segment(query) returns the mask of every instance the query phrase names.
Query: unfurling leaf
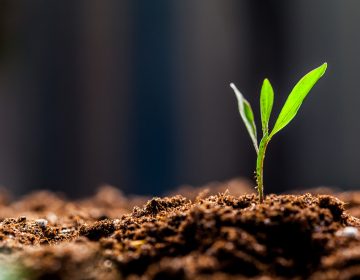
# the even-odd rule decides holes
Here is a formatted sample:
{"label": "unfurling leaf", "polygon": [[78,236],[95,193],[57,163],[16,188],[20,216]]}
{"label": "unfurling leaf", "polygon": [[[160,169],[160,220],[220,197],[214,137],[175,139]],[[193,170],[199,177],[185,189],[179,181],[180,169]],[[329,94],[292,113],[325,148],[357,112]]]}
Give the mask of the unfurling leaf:
{"label": "unfurling leaf", "polygon": [[327,66],[326,62],[319,67],[311,71],[302,78],[295,86],[289,95],[280,113],[273,129],[270,135],[270,138],[286,126],[296,115],[303,101],[309,92],[316,83],[323,75],[325,73]]}
{"label": "unfurling leaf", "polygon": [[263,135],[267,135],[268,133],[268,125],[273,105],[274,98],[274,94],[273,89],[268,79],[265,79],[262,86],[261,90],[260,101],[260,106],[261,118]]}
{"label": "unfurling leaf", "polygon": [[256,151],[258,154],[257,134],[256,127],[254,119],[254,115],[249,102],[246,100],[237,88],[233,83],[229,84],[234,91],[238,101],[238,106],[240,115],[243,121],[244,122],[252,141]]}

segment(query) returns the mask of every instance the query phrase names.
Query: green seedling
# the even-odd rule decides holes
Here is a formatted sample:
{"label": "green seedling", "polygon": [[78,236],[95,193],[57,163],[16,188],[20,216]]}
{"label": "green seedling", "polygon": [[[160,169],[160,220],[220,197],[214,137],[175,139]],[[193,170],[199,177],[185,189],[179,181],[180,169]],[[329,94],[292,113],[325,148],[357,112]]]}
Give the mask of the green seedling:
{"label": "green seedling", "polygon": [[269,80],[265,79],[262,85],[260,96],[260,107],[262,131],[263,135],[259,144],[258,143],[256,125],[254,119],[254,115],[249,102],[244,97],[233,83],[229,84],[234,91],[237,98],[240,115],[248,131],[257,154],[256,169],[256,175],[257,189],[260,202],[262,202],[264,198],[263,185],[263,171],[265,154],[268,144],[272,137],[285,127],[296,115],[302,103],[309,92],[316,83],[324,74],[328,65],[326,62],[319,67],[311,71],[301,78],[299,82],[294,86],[281,110],[279,115],[271,132],[269,134],[269,121],[273,105],[274,96],[274,92]]}

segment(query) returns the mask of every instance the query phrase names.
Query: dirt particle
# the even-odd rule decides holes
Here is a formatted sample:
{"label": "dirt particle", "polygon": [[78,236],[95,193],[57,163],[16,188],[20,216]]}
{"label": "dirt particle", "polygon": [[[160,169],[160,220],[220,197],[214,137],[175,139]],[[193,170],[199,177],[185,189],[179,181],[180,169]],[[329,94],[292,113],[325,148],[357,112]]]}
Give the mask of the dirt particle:
{"label": "dirt particle", "polygon": [[96,241],[103,237],[107,237],[115,231],[115,227],[112,221],[110,220],[101,220],[103,221],[98,221],[91,225],[85,225],[81,226],[79,234],[84,236],[93,241]]}
{"label": "dirt particle", "polygon": [[354,238],[358,237],[359,233],[358,229],[354,227],[346,227],[342,229],[341,229],[336,232],[336,235],[342,237]]}
{"label": "dirt particle", "polygon": [[39,219],[35,220],[35,223],[40,227],[44,229],[47,226],[48,222],[46,219]]}

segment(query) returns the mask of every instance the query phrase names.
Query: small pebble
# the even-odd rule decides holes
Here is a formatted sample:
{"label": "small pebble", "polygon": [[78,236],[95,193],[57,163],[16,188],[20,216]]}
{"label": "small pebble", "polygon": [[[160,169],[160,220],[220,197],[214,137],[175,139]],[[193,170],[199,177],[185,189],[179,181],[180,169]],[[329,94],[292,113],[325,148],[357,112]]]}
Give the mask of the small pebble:
{"label": "small pebble", "polygon": [[57,215],[51,212],[46,216],[46,217],[48,221],[52,224],[55,224],[56,223],[58,219]]}
{"label": "small pebble", "polygon": [[113,264],[110,260],[105,260],[104,262],[104,266],[108,268],[111,268]]}
{"label": "small pebble", "polygon": [[35,219],[35,223],[42,228],[46,228],[46,227],[48,223],[49,222],[45,219],[37,219],[36,221]]}
{"label": "small pebble", "polygon": [[358,236],[358,229],[354,227],[346,227],[336,232],[336,236],[346,237],[353,238],[354,238]]}
{"label": "small pebble", "polygon": [[66,234],[71,232],[71,229],[70,229],[65,228],[61,230],[62,235],[63,234]]}

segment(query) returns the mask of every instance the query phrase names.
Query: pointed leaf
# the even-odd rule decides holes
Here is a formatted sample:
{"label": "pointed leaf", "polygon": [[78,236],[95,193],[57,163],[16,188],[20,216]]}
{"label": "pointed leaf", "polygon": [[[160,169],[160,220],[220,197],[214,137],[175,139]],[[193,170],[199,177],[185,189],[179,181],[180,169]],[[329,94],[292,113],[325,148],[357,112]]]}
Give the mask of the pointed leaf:
{"label": "pointed leaf", "polygon": [[280,113],[273,129],[270,135],[270,138],[286,126],[296,115],[303,101],[309,92],[316,83],[323,75],[325,72],[327,67],[327,63],[324,64],[317,68],[311,71],[302,78],[295,86],[289,95]]}
{"label": "pointed leaf", "polygon": [[260,106],[261,118],[263,135],[267,135],[268,133],[268,125],[273,105],[274,98],[274,94],[273,89],[268,79],[265,79],[262,86],[261,90],[260,101]]}
{"label": "pointed leaf", "polygon": [[255,122],[254,119],[254,115],[252,110],[250,104],[243,96],[233,83],[229,84],[234,91],[238,101],[238,106],[240,115],[243,121],[244,122],[252,141],[256,151],[258,153],[257,135]]}

